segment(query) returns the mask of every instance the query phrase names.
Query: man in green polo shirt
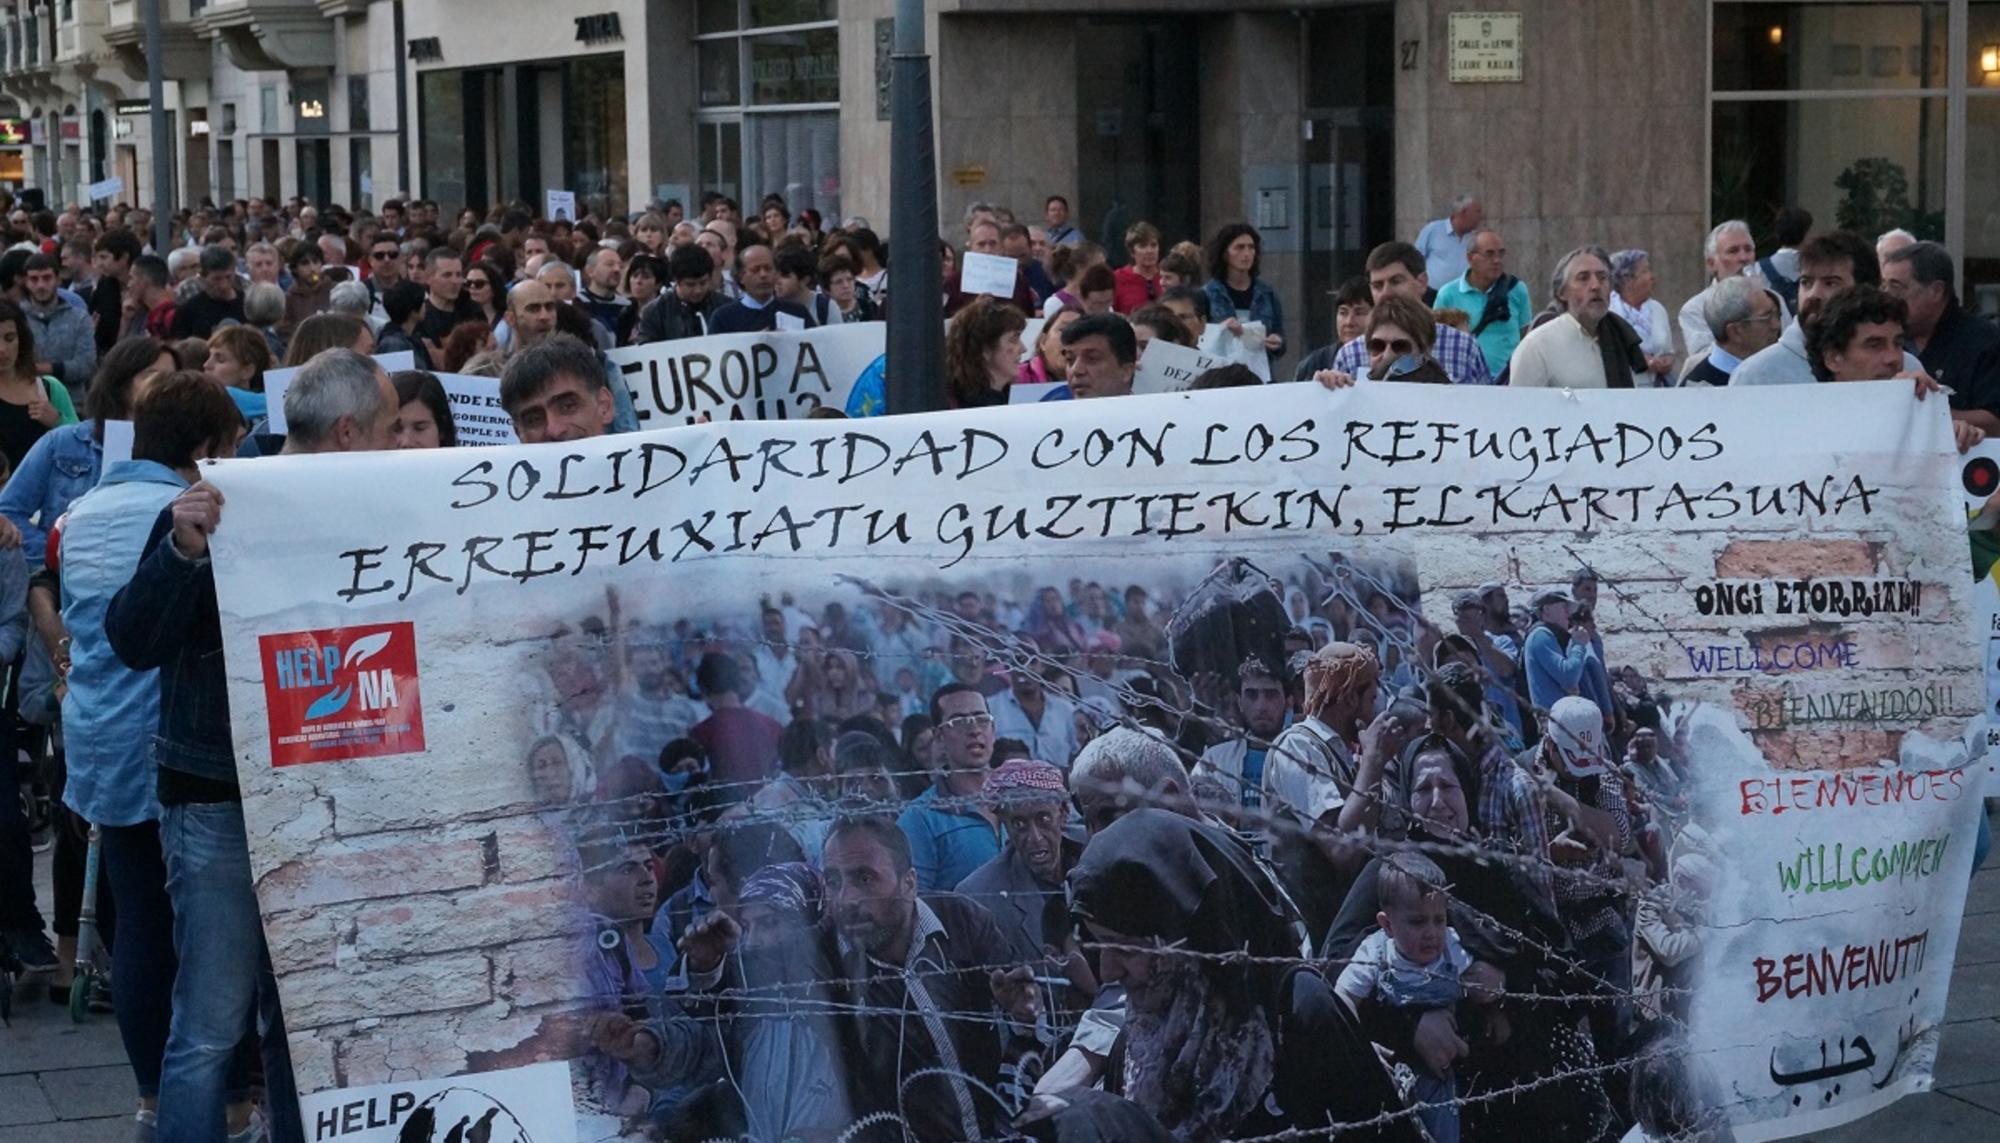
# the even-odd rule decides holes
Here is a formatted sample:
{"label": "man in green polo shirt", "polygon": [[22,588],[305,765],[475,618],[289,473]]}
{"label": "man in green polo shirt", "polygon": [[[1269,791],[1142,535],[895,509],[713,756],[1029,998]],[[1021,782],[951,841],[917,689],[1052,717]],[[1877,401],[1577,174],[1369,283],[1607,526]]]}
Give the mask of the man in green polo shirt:
{"label": "man in green polo shirt", "polygon": [[1468,269],[1461,277],[1444,285],[1437,293],[1434,309],[1456,309],[1468,314],[1469,331],[1479,344],[1493,376],[1498,378],[1534,318],[1527,285],[1505,272],[1506,249],[1499,233],[1483,226],[1473,232],[1468,243]]}

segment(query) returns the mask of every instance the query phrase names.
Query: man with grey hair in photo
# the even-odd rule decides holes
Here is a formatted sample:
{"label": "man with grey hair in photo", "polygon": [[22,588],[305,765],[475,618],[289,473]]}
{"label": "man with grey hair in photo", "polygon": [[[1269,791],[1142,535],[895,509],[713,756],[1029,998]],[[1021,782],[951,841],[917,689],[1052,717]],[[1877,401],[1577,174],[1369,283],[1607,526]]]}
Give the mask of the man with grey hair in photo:
{"label": "man with grey hair in photo", "polygon": [[[1763,284],[1761,273],[1756,268],[1756,245],[1748,224],[1739,218],[1721,222],[1711,231],[1704,242],[1704,259],[1712,277],[1708,286],[1685,302],[1677,315],[1687,359],[1692,360],[1715,341],[1705,316],[1705,306],[1717,283],[1740,276],[1750,276]],[[1780,305],[1781,332],[1793,320],[1789,308]]]}
{"label": "man with grey hair in photo", "polygon": [[1437,289],[1464,276],[1469,267],[1468,251],[1471,242],[1484,223],[1483,205],[1477,195],[1465,192],[1452,200],[1448,216],[1428,222],[1419,233],[1414,243],[1425,259],[1427,280]]}
{"label": "man with grey hair in photo", "polygon": [[1759,279],[1747,276],[1719,281],[1710,292],[1703,316],[1716,340],[1707,353],[1691,363],[1682,378],[1682,385],[1726,386],[1737,369],[1750,357],[1777,341],[1783,312],[1783,298]]}

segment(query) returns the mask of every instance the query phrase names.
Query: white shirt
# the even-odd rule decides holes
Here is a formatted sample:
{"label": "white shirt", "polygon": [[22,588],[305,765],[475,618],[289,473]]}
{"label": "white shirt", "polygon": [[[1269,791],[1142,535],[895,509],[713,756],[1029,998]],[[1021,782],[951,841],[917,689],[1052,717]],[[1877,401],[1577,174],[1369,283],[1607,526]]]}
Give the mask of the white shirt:
{"label": "white shirt", "polygon": [[768,644],[759,644],[753,654],[762,685],[782,696],[791,682],[799,666],[798,656],[787,647],[783,656]]}
{"label": "white shirt", "polygon": [[[1709,328],[1704,310],[1706,301],[1712,294],[1715,284],[1712,280],[1706,288],[1686,302],[1679,311],[1678,322],[1688,358],[1692,359],[1696,354],[1713,344],[1714,338]],[[1779,307],[1782,328],[1789,328],[1793,323],[1792,315],[1782,298],[1773,292]],[[1764,284],[1762,276],[1753,265],[1745,269],[1745,275],[1753,278],[1760,284]]]}
{"label": "white shirt", "polygon": [[1582,388],[1606,388],[1603,359],[1597,339],[1587,334],[1572,315],[1565,313],[1529,333],[1516,350],[1511,363],[1510,385],[1517,387]]}
{"label": "white shirt", "polygon": [[1464,275],[1468,268],[1466,241],[1469,234],[1454,233],[1450,217],[1430,221],[1420,232],[1414,244],[1426,260],[1427,279],[1437,287],[1449,283]]}
{"label": "white shirt", "polygon": [[[1264,804],[1291,813],[1301,822],[1311,824],[1340,809],[1345,801],[1338,772],[1354,772],[1353,756],[1339,734],[1317,717],[1307,717],[1283,732],[1266,756],[1262,779]],[[1269,829],[1274,833],[1280,827],[1274,821]]]}
{"label": "white shirt", "polygon": [[[1194,777],[1215,779],[1242,808],[1255,809],[1261,805],[1262,788],[1251,788],[1245,780],[1244,770],[1249,746],[1247,739],[1239,738],[1226,741],[1210,748],[1198,759],[1194,768]],[[1266,765],[1271,755],[1267,750]]]}
{"label": "white shirt", "polygon": [[[1803,327],[1795,323],[1781,334],[1779,341],[1745,360],[1730,378],[1732,387],[1815,383],[1817,380],[1806,357]],[[1903,366],[1904,371],[1921,370],[1921,362],[1906,351]]]}
{"label": "white shirt", "polygon": [[1026,743],[1032,759],[1046,762],[1066,770],[1081,748],[1076,738],[1075,706],[1065,699],[1046,693],[1039,726],[1033,723],[1012,692],[1008,690],[990,698],[987,705],[995,721],[994,738],[1013,738]]}
{"label": "white shirt", "polygon": [[[1674,320],[1665,307],[1657,298],[1650,297],[1641,305],[1633,308],[1643,316],[1646,328],[1640,342],[1641,353],[1648,357],[1673,355],[1676,351]],[[1635,388],[1652,388],[1657,384],[1651,372],[1635,373]],[[1671,371],[1657,381],[1658,385],[1673,385],[1678,371]],[[1637,328],[1640,323],[1632,321],[1620,306],[1614,303],[1613,309]]]}

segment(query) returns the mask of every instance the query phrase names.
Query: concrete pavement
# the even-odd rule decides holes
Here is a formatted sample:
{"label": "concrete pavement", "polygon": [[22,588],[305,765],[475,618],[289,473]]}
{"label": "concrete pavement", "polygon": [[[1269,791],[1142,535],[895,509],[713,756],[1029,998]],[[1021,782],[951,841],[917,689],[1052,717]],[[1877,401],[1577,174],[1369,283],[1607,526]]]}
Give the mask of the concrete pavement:
{"label": "concrete pavement", "polygon": [[[1819,1143],[1923,1143],[1944,1139],[2000,1139],[2000,848],[1971,889],[1959,946],[1934,1092],[1908,1098],[1844,1128],[1810,1137]],[[18,994],[13,1027],[0,1031],[0,1143],[121,1143],[129,1138],[136,1097],[115,1023],[109,1015],[93,1016],[81,1025],[71,1023],[66,1011],[45,1002],[38,987],[34,994]],[[39,899],[49,901],[46,854],[38,862]]]}

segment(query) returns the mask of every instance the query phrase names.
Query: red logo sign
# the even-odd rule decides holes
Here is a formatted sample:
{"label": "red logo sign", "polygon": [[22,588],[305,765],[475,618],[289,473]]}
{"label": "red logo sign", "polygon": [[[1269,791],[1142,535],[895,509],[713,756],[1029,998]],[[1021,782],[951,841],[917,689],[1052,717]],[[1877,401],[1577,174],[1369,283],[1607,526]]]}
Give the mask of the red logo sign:
{"label": "red logo sign", "polygon": [[425,748],[413,624],[399,623],[266,635],[259,639],[274,766],[422,752]]}

